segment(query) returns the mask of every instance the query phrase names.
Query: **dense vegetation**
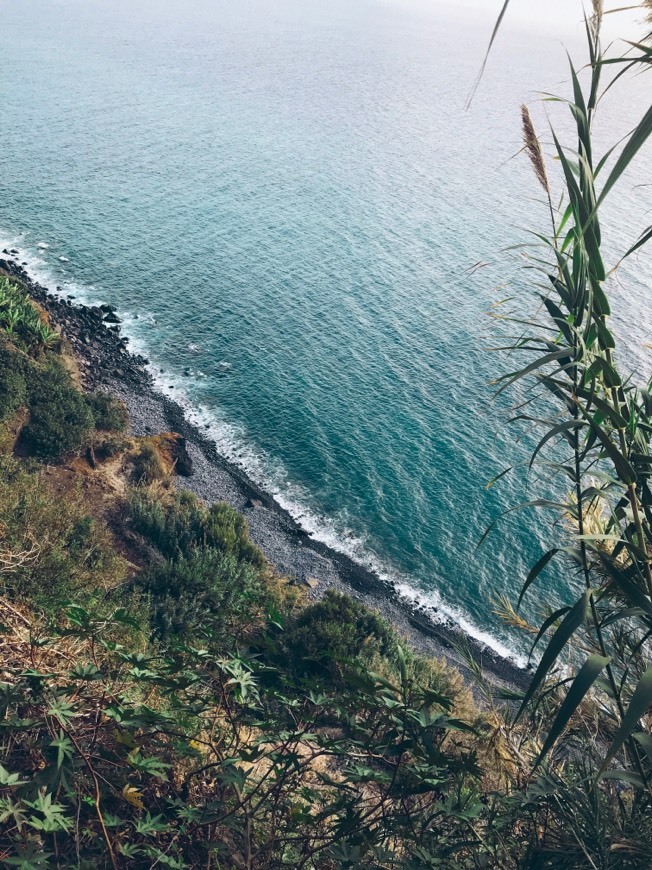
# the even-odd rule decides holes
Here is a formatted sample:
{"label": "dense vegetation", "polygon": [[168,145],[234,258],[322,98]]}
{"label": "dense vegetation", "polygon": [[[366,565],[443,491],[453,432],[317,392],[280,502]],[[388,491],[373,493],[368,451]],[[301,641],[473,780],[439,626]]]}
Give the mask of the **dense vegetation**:
{"label": "dense vegetation", "polygon": [[[450,667],[415,655],[389,625],[354,599],[330,591],[316,603],[275,573],[249,538],[244,518],[225,505],[208,506],[176,488],[157,440],[129,437],[125,409],[116,399],[79,390],[73,358],[17,282],[0,277],[0,775],[0,863],[6,867],[347,868],[647,868],[652,866],[652,670],[650,658],[652,631],[652,386],[619,372],[598,223],[602,204],[652,129],[650,111],[609,162],[594,159],[591,130],[604,71],[648,64],[652,54],[645,44],[632,46],[626,58],[605,57],[600,46],[601,5],[587,24],[590,59],[586,91],[573,68],[571,109],[579,142],[573,154],[552,137],[567,197],[555,207],[545,157],[527,110],[523,112],[525,145],[549,202],[552,229],[526,263],[542,270],[542,282],[533,281],[540,309],[530,318],[515,310],[518,335],[506,345],[529,356],[527,364],[503,378],[500,390],[531,378],[533,387],[519,420],[546,426],[532,459],[568,482],[569,498],[528,502],[561,515],[565,539],[541,555],[524,583],[517,605],[536,592],[538,579],[553,560],[562,560],[578,596],[531,628],[512,609],[510,619],[535,633],[535,649],[547,642],[525,696],[487,686],[476,663],[475,698]],[[647,229],[624,256],[638,250],[652,235]]]}

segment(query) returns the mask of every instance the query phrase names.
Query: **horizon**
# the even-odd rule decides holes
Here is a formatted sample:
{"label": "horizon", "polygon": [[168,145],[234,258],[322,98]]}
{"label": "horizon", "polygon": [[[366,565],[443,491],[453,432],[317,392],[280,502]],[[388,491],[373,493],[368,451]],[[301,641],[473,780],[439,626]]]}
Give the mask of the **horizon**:
{"label": "horizon", "polygon": [[[566,0],[548,0],[544,10],[538,0],[512,0],[502,23],[503,29],[522,29],[523,25],[540,27],[546,36],[570,39],[584,36],[584,4],[578,0],[571,3]],[[454,13],[458,17],[474,13],[482,16],[489,27],[498,19],[504,0],[418,0],[376,0],[382,5],[405,9],[423,14],[442,12]],[[645,14],[642,9],[626,9],[618,7],[618,14],[613,14],[606,8],[603,20],[603,31],[610,39],[639,37]]]}

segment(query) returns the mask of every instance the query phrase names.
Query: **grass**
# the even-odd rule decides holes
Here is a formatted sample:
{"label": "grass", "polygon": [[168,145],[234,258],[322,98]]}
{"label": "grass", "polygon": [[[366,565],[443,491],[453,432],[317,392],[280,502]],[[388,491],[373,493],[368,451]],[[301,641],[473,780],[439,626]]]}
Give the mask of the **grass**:
{"label": "grass", "polygon": [[0,575],[5,593],[17,600],[29,600],[44,611],[55,613],[62,603],[72,597],[82,602],[92,601],[125,580],[128,566],[116,551],[113,540],[105,525],[87,512],[80,479],[62,494],[39,466],[33,467],[7,456],[0,456],[0,567]]}

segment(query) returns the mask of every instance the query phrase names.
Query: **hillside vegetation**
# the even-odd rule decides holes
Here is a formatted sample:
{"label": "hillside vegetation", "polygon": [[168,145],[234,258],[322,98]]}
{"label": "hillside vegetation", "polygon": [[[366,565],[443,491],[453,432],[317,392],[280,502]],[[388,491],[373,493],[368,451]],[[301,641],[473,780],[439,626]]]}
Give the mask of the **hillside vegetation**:
{"label": "hillside vegetation", "polygon": [[[528,791],[528,766],[537,740],[514,731],[488,700],[480,711],[458,675],[443,664],[415,657],[387,623],[352,598],[328,592],[320,603],[306,603],[302,590],[277,576],[249,539],[244,518],[225,505],[208,506],[175,487],[166,438],[129,437],[125,408],[109,396],[84,394],[78,387],[74,359],[16,282],[2,279],[2,290],[24,314],[0,332],[2,407],[0,467],[0,653],[3,662],[0,677],[0,861],[5,866],[32,867],[465,867],[583,865],[577,839],[565,831],[564,813],[541,783]],[[591,811],[611,825],[612,810],[607,799]],[[630,833],[641,844],[639,826]]]}
{"label": "hillside vegetation", "polygon": [[[4,278],[0,287],[22,316],[1,322],[2,416],[0,443],[0,653],[3,662],[0,677],[0,862],[7,867],[334,867],[579,867],[618,846],[617,860],[599,866],[650,866],[645,833],[651,822],[626,792],[610,783],[594,799],[581,775],[582,756],[572,741],[596,720],[590,705],[576,713],[564,760],[535,780],[529,775],[553,692],[525,730],[513,729],[508,708],[499,713],[488,689],[479,710],[459,676],[444,664],[415,657],[389,625],[352,598],[330,592],[319,603],[306,603],[302,590],[277,576],[248,537],[245,519],[224,504],[208,506],[176,488],[167,444],[173,437],[131,438],[125,408],[112,397],[80,391],[73,357],[16,281]],[[577,763],[580,767],[561,801],[559,774]]]}

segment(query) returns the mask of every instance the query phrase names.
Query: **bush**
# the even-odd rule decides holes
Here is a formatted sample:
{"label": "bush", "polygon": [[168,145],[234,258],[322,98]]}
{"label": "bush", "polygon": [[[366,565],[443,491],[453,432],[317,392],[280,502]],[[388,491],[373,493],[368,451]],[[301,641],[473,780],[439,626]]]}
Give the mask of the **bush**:
{"label": "bush", "polygon": [[148,444],[143,444],[138,452],[133,458],[132,481],[138,485],[149,485],[164,478],[166,472],[160,457],[155,448]]}
{"label": "bush", "polygon": [[36,456],[42,459],[55,461],[70,453],[79,452],[86,444],[94,427],[94,418],[85,398],[72,383],[69,373],[59,364],[50,363],[45,369],[35,369],[28,386],[30,413],[30,421],[21,434],[22,443]]}
{"label": "bush", "polygon": [[283,645],[290,656],[290,667],[296,672],[307,674],[326,670],[331,673],[341,672],[348,665],[361,658],[368,663],[378,654],[391,659],[396,656],[397,640],[391,627],[380,617],[354,598],[329,589],[322,600],[303,609],[288,628]]}
{"label": "bush", "polygon": [[27,397],[27,391],[25,375],[28,368],[28,362],[18,351],[14,351],[4,344],[0,342],[0,421],[8,420],[21,406],[26,405]]}
{"label": "bush", "polygon": [[142,535],[168,559],[189,554],[196,546],[209,546],[234,555],[238,560],[248,562],[261,569],[266,563],[263,554],[249,539],[246,519],[226,504],[218,503],[207,509],[191,493],[183,492],[175,495],[173,503],[164,506],[160,501],[145,494],[136,493],[132,498],[129,507],[130,519],[135,530]]}
{"label": "bush", "polygon": [[109,394],[101,392],[87,394],[86,399],[94,418],[95,428],[103,431],[122,432],[127,429],[129,422],[129,416],[125,404],[117,398]]}
{"label": "bush", "polygon": [[[87,514],[80,491],[75,488],[66,493],[52,491],[45,476],[34,462],[34,470],[28,470],[24,464],[10,457],[0,457],[0,554],[5,556],[10,567],[3,570],[0,560],[0,577],[6,590],[21,599],[29,598],[50,612],[74,594],[79,602],[104,594],[105,589],[121,583],[125,578],[126,564],[114,548],[112,539],[105,525]],[[15,560],[8,555],[15,554]]]}
{"label": "bush", "polygon": [[152,628],[160,638],[174,636],[187,640],[197,635],[210,636],[222,646],[232,638],[240,637],[250,627],[265,617],[267,596],[259,574],[250,564],[240,562],[231,554],[220,552],[212,548],[200,547],[192,550],[189,554],[151,569],[138,583],[148,594],[150,598]]}
{"label": "bush", "polygon": [[205,519],[203,532],[207,544],[234,555],[240,560],[243,560],[262,568],[265,563],[264,556],[260,550],[249,538],[247,522],[244,516],[224,503],[216,503],[210,507]]}

